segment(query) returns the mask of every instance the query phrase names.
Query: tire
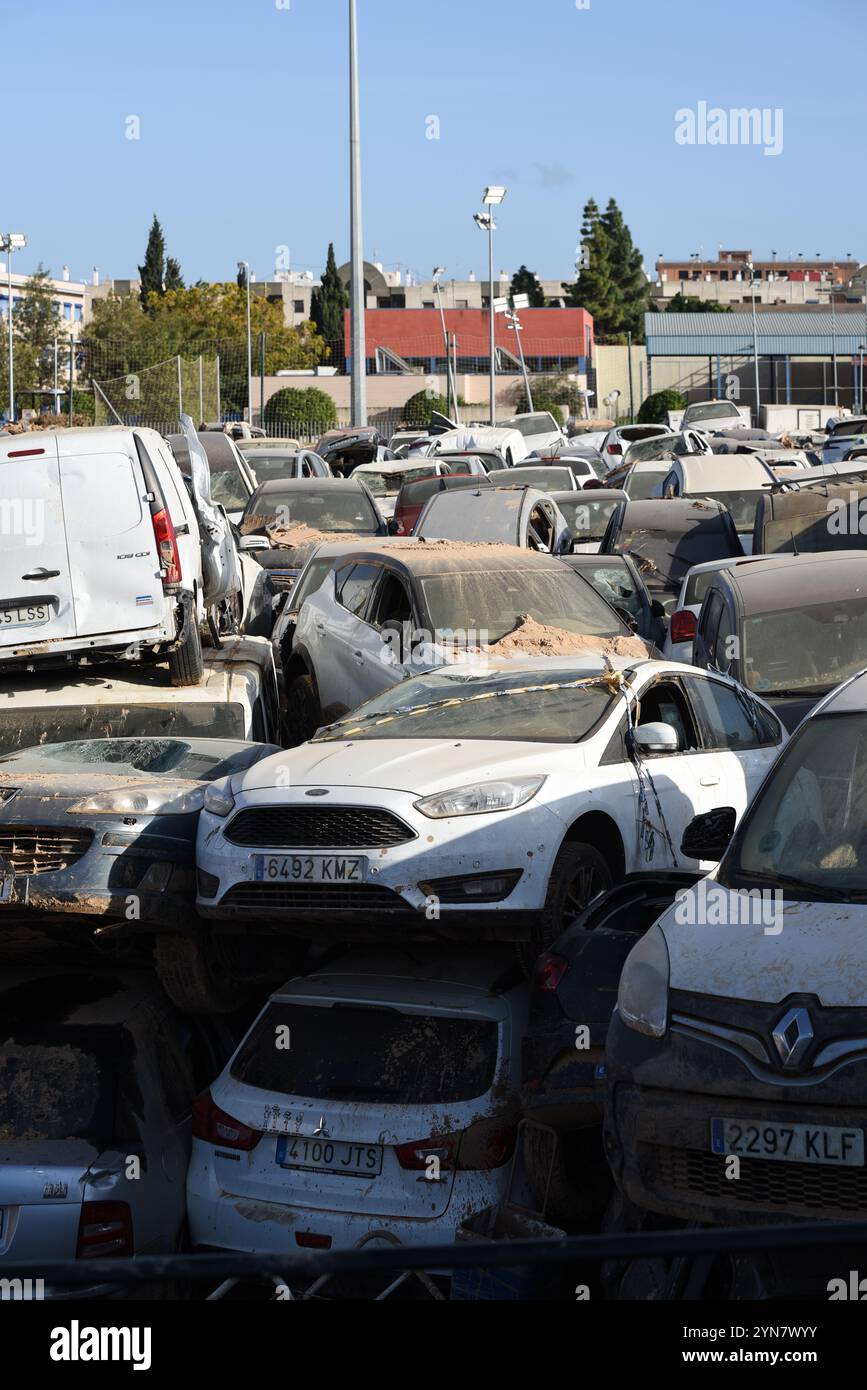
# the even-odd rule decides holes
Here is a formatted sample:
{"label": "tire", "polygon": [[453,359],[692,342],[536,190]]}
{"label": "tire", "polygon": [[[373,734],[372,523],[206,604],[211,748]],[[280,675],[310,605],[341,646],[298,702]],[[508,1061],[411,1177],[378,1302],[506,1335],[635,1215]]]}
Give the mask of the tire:
{"label": "tire", "polygon": [[193,617],[186,641],[179,647],[169,654],[168,660],[171,683],[174,687],[187,687],[200,685],[204,675],[204,664],[201,637],[198,626]]}
{"label": "tire", "polygon": [[558,1136],[552,1164],[550,1136],[543,1130],[529,1124],[524,1129],[523,1150],[524,1169],[533,1195],[536,1210],[550,1223],[569,1232],[579,1225],[602,1215],[610,1198],[612,1182],[603,1151],[599,1128]]}
{"label": "tire", "polygon": [[313,737],[322,723],[322,712],[312,675],[306,674],[293,679],[289,684],[286,693],[287,715],[286,713],[287,733],[290,746],[297,746],[306,742]]}
{"label": "tire", "polygon": [[544,906],[535,923],[530,940],[518,944],[518,954],[521,965],[528,979],[532,976],[536,960],[579,915],[593,898],[613,886],[613,878],[607,862],[596,849],[584,843],[566,843],[561,848],[553,867]]}
{"label": "tire", "polygon": [[155,947],[155,963],[157,976],[171,1001],[181,1012],[198,1016],[213,1016],[232,1012],[244,1002],[247,992],[245,987],[220,968],[213,951],[209,949],[201,939],[175,934],[157,936]]}

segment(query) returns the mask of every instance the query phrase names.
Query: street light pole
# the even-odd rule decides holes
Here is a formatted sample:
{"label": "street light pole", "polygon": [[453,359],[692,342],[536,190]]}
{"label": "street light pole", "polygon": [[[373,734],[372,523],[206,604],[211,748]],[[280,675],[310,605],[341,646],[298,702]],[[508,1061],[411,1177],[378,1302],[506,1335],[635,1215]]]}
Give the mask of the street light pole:
{"label": "street light pole", "polygon": [[247,347],[248,422],[252,427],[253,421],[252,396],[252,349],[251,326],[251,275],[249,262],[239,260],[237,268],[245,270],[246,294],[246,325]]}
{"label": "street light pole", "polygon": [[349,0],[350,56],[350,185],[351,207],[351,293],[352,379],[351,390],[353,427],[367,426],[366,353],[365,311],[366,305],[364,274],[361,167],[360,107],[358,70],[358,45],[356,0]]}
{"label": "street light pole", "polygon": [[756,409],[755,426],[759,426],[759,413],[761,405],[759,359],[757,328],[756,281],[755,265],[751,262],[747,262],[747,268],[751,274],[751,287],[752,311],[754,338],[755,385],[756,401]]}
{"label": "street light pole", "polygon": [[25,234],[7,233],[0,240],[0,248],[7,254],[7,295],[8,355],[9,385],[9,423],[13,423],[15,419],[14,358],[12,276],[12,255],[14,250],[22,249],[28,245]]}
{"label": "street light pole", "polygon": [[487,210],[484,214],[475,214],[474,219],[479,227],[489,235],[489,287],[490,309],[489,315],[490,343],[490,404],[491,426],[496,425],[497,414],[496,391],[496,348],[494,274],[494,251],[493,234],[496,229],[493,208],[502,204],[508,191],[503,186],[488,186],[483,196],[483,202]]}
{"label": "street light pole", "polygon": [[832,328],[833,380],[834,402],[835,410],[839,405],[837,336],[836,313],[836,284],[832,276],[837,267],[835,265],[832,269],[831,300],[832,322]]}
{"label": "street light pole", "polygon": [[513,328],[516,334],[520,362],[524,380],[528,411],[531,415],[534,411],[533,398],[522,343],[521,336],[523,329],[517,314],[513,311],[506,314],[506,318]]}
{"label": "street light pole", "polygon": [[442,298],[442,290],[440,277],[445,273],[444,267],[436,267],[434,271],[434,286],[438,300],[446,358],[448,381],[449,413],[452,420],[457,421],[457,397],[456,384],[453,377],[451,353]]}

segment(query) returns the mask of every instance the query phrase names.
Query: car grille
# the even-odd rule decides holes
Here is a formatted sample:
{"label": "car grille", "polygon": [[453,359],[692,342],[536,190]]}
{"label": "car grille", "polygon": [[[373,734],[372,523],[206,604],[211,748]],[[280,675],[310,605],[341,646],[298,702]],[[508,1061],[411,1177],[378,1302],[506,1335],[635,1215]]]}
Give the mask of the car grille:
{"label": "car grille", "polygon": [[93,830],[16,824],[0,826],[0,877],[6,864],[16,875],[31,876],[64,870],[79,861],[90,847],[94,837]]}
{"label": "car grille", "polygon": [[236,907],[256,911],[283,912],[295,914],[330,914],[343,913],[364,916],[401,913],[414,915],[413,911],[399,895],[387,889],[371,885],[285,884],[238,884],[228,891],[221,901],[220,907]]}
{"label": "car grille", "polygon": [[415,838],[415,833],[400,819],[384,810],[349,807],[302,806],[249,809],[242,811],[231,821],[225,832],[227,841],[239,846],[302,849],[377,849],[397,846]]}
{"label": "car grille", "polygon": [[735,1204],[740,1208],[788,1211],[814,1211],[825,1216],[867,1214],[867,1173],[864,1169],[788,1163],[741,1158],[739,1179],[735,1182],[726,1179],[726,1157],[688,1149],[642,1145],[646,1158],[640,1163],[649,1189],[659,1189],[659,1196],[705,1197]]}

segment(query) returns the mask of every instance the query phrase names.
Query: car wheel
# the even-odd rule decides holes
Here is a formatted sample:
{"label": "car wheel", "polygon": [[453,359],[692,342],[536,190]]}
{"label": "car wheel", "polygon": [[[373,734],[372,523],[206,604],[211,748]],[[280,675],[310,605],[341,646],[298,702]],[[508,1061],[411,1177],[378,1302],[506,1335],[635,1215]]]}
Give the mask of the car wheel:
{"label": "car wheel", "polygon": [[246,987],[222,970],[214,948],[197,938],[178,934],[165,934],[157,937],[155,947],[155,966],[159,980],[174,1005],[183,1012],[198,1016],[210,1016],[232,1012],[243,1003],[247,993]]}
{"label": "car wheel", "polygon": [[602,1216],[610,1199],[612,1182],[603,1151],[600,1130],[595,1128],[557,1136],[553,1156],[551,1148],[551,1134],[545,1127],[529,1124],[523,1128],[523,1158],[525,1171],[533,1196],[536,1210],[547,1222],[568,1232],[593,1217]]}
{"label": "car wheel", "polygon": [[608,864],[601,854],[591,846],[583,843],[567,843],[561,849],[553,866],[544,907],[537,917],[530,940],[518,944],[519,959],[527,978],[531,977],[537,959],[582,912],[593,898],[612,887],[613,879]]}
{"label": "car wheel", "polygon": [[204,675],[204,664],[201,637],[197,624],[192,620],[187,637],[183,644],[170,653],[168,659],[171,684],[175,687],[188,687],[200,685]]}
{"label": "car wheel", "polygon": [[291,746],[298,746],[313,737],[322,723],[322,713],[313,678],[309,673],[291,680],[286,692],[286,717],[288,738]]}

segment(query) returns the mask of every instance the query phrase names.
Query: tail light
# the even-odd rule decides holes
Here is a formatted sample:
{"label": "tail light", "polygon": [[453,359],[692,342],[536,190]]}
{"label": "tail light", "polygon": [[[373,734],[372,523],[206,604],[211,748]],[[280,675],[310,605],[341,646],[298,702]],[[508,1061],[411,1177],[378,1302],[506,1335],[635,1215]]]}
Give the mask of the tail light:
{"label": "tail light", "polygon": [[563,957],[550,953],[545,953],[537,962],[533,977],[532,986],[534,990],[556,992],[569,969],[569,962]]}
{"label": "tail light", "polygon": [[162,574],[162,581],[165,586],[180,584],[182,579],[181,565],[174,525],[167,509],[163,508],[152,514],[152,520]]}
{"label": "tail light", "polygon": [[697,616],[689,610],[679,610],[672,615],[670,626],[670,636],[672,643],[680,643],[691,642],[695,639],[697,631]]}
{"label": "tail light", "polygon": [[134,1255],[134,1241],[131,1209],[127,1203],[116,1201],[86,1202],[82,1204],[79,1226],[76,1255],[78,1259],[118,1257],[130,1257]]}
{"label": "tail light", "polygon": [[300,1248],[318,1250],[328,1250],[332,1248],[333,1240],[331,1236],[309,1232],[296,1232],[295,1239],[296,1243]]}
{"label": "tail light", "polygon": [[510,1159],[514,1150],[517,1131],[515,1126],[498,1118],[476,1122],[466,1130],[443,1136],[436,1136],[420,1141],[399,1146],[395,1150],[400,1166],[407,1171],[427,1171],[432,1158],[438,1159],[440,1172],[459,1171],[483,1171],[500,1167]]}
{"label": "tail light", "polygon": [[607,446],[607,452],[612,455],[622,455],[623,451],[621,444],[611,444]]}
{"label": "tail light", "polygon": [[194,1137],[221,1148],[249,1152],[256,1147],[262,1136],[261,1131],[255,1130],[238,1121],[216,1106],[210,1092],[206,1091],[194,1103],[192,1114],[192,1132]]}

